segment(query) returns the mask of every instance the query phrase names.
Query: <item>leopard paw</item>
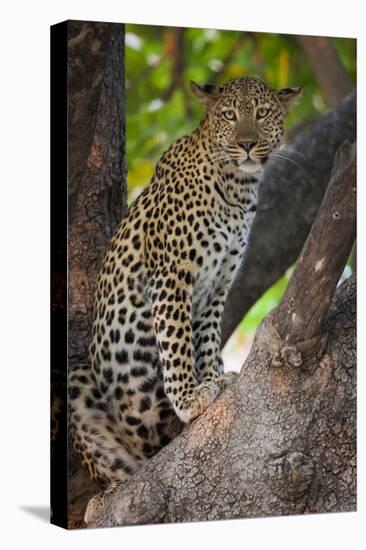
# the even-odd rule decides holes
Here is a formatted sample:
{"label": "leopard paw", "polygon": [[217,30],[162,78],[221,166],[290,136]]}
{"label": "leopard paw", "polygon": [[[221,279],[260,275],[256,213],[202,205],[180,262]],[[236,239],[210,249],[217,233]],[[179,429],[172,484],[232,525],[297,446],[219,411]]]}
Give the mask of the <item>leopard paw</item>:
{"label": "leopard paw", "polygon": [[228,386],[235,382],[238,379],[239,373],[234,371],[230,371],[226,373],[213,381],[219,386],[221,392],[225,390]]}
{"label": "leopard paw", "polygon": [[202,383],[195,387],[190,395],[184,399],[184,403],[176,412],[182,422],[187,423],[191,421],[203,413],[216,398],[220,393],[220,387],[213,381],[208,381],[203,383]]}

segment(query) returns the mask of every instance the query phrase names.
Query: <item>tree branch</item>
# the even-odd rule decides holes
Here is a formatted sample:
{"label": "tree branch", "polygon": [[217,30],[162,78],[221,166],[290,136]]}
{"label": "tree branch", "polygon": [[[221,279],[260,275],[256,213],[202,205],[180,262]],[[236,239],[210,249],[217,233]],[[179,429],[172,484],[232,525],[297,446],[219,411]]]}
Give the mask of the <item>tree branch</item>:
{"label": "tree branch", "polygon": [[353,245],[356,235],[356,144],[350,145],[346,141],[337,153],[334,161],[332,175],[318,214],[298,260],[297,266],[281,302],[274,315],[274,323],[281,337],[286,343],[295,344],[300,341],[310,340],[320,335],[321,331],[321,325],[327,313],[333,294]]}
{"label": "tree branch", "polygon": [[165,57],[172,60],[170,83],[166,90],[161,94],[161,100],[165,102],[169,101],[175,89],[184,89],[183,83],[185,66],[184,59],[184,39],[185,29],[180,27],[172,27],[174,28],[167,29],[165,33]]}
{"label": "tree branch", "polygon": [[[305,323],[296,326],[295,337],[303,342],[305,334],[315,335],[328,309],[328,297],[334,290],[334,282],[351,243],[355,212],[349,214],[346,209],[354,210],[354,147],[344,146],[336,157],[331,183],[301,257],[301,263],[293,275],[288,292],[278,310],[267,317],[258,329],[252,349],[237,382],[233,384],[195,421],[137,472],[127,484],[106,495],[101,506],[94,501],[87,511],[91,527],[166,522],[195,521],[290,514],[354,510],[356,501],[355,386],[355,278],[348,280],[337,292],[324,324],[328,337],[314,370],[294,369],[293,363],[284,352],[290,346],[281,336],[287,320],[288,299],[301,306],[296,311],[312,309],[317,321],[309,332]],[[305,292],[303,297],[299,296],[303,288],[310,289],[319,283],[318,303],[321,315],[313,311],[314,293]],[[315,268],[324,259],[331,258],[329,268],[308,270],[303,267],[313,260]],[[329,289],[319,277],[319,271],[329,275]],[[333,235],[337,226],[340,235]],[[344,223],[341,229],[335,222]],[[333,246],[335,237],[339,246]],[[329,221],[331,231],[326,231]]]}
{"label": "tree branch", "polygon": [[325,100],[329,106],[336,106],[347,94],[351,92],[353,84],[351,79],[341,62],[337,51],[330,37],[308,36],[298,36],[298,40],[306,53],[310,64],[313,70],[323,92]]}
{"label": "tree branch", "polygon": [[267,167],[259,191],[258,211],[250,234],[249,245],[237,278],[231,290],[226,304],[222,328],[222,346],[226,343],[235,328],[244,316],[265,291],[273,285],[297,259],[317,213],[330,177],[334,157],[341,144],[346,140],[353,142],[355,138],[355,119],[356,97],[353,92],[335,108],[305,131],[297,136],[293,143],[293,151],[290,156],[298,165],[282,160],[272,161]]}
{"label": "tree branch", "polygon": [[95,511],[89,527],[108,527],[120,525],[216,520],[294,514],[354,511],[356,506],[356,397],[355,320],[356,286],[353,276],[338,289],[326,321],[328,333],[326,353],[315,372],[311,374],[301,369],[288,368],[285,363],[274,368],[271,349],[276,349],[279,344],[269,325],[263,324],[250,354],[237,382],[231,386],[211,405],[209,409],[141,468],[128,483],[106,497],[103,506]]}

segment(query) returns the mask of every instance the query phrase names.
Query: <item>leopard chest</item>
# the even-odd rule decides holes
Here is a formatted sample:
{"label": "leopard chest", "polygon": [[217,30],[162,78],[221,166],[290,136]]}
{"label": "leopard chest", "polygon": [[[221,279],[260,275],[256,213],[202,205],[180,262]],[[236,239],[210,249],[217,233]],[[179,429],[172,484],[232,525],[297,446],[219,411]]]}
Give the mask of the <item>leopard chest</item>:
{"label": "leopard chest", "polygon": [[[201,250],[203,262],[197,272],[193,290],[193,307],[195,311],[201,311],[210,300],[230,287],[234,280],[238,269],[241,263],[246,249],[251,222],[247,218],[245,224],[241,219],[241,223],[229,224],[220,226],[219,224],[211,230],[207,238],[210,238],[209,245],[206,250]],[[201,243],[197,243],[198,250]]]}
{"label": "leopard chest", "polygon": [[241,265],[248,241],[250,230],[255,216],[257,200],[257,184],[253,184],[239,187],[239,186],[221,185],[213,194],[214,199],[210,202],[211,208],[207,215],[209,222],[201,233],[195,233],[195,243],[197,254],[201,256],[201,264],[197,270],[195,283],[193,291],[193,306],[196,311],[202,310],[209,301],[219,294],[225,293],[234,281],[237,272]]}

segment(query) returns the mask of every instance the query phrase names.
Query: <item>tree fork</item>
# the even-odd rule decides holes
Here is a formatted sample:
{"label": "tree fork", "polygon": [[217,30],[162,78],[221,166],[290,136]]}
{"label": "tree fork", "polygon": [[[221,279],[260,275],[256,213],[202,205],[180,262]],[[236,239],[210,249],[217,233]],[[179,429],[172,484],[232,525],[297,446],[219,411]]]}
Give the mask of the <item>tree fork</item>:
{"label": "tree fork", "polygon": [[302,354],[306,356],[305,361],[320,353],[325,344],[325,336],[322,332],[322,323],[327,313],[336,287],[356,237],[356,145],[345,142],[338,151],[335,157],[330,181],[315,221],[298,260],[296,267],[280,305],[273,314],[273,323],[285,344],[281,353],[291,365],[298,366],[303,363]]}
{"label": "tree fork", "polygon": [[[283,300],[279,307],[266,318],[258,329],[251,351],[238,379],[197,419],[183,430],[181,434],[144,465],[127,483],[105,497],[103,505],[88,511],[91,527],[167,522],[197,521],[278,515],[354,510],[356,505],[356,432],[355,324],[356,290],[355,278],[351,277],[337,290],[329,308],[329,302],[354,239],[355,209],[355,145],[345,144],[335,159],[330,185]],[[305,347],[299,349],[303,342],[311,342],[311,356],[314,361],[314,348],[319,352],[320,335],[325,333],[329,336],[323,341],[315,369],[294,368],[310,351]],[[288,319],[294,312],[299,316],[300,324]],[[314,267],[323,259],[329,261],[329,266]],[[317,301],[313,286],[322,291]]]}

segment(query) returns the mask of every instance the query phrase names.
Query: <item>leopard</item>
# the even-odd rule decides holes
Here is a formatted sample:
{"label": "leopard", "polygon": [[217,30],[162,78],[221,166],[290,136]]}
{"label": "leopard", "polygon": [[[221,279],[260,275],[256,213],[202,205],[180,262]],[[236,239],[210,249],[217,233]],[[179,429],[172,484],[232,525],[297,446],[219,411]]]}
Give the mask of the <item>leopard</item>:
{"label": "leopard", "polygon": [[274,89],[258,78],[246,76],[229,80],[221,85],[189,83],[191,90],[204,107],[204,113],[197,127],[189,134],[178,139],[164,152],[156,165],[150,182],[130,206],[127,216],[122,220],[108,246],[97,282],[96,288],[89,363],[73,368],[69,374],[70,424],[74,448],[92,477],[104,490],[89,502],[85,517],[87,525],[107,494],[124,483],[149,459],[179,434],[185,426],[204,413],[226,387],[237,380],[237,372],[225,372],[221,351],[221,323],[228,292],[242,263],[257,208],[258,187],[267,161],[280,146],[285,127],[285,118],[301,93],[302,87]]}

